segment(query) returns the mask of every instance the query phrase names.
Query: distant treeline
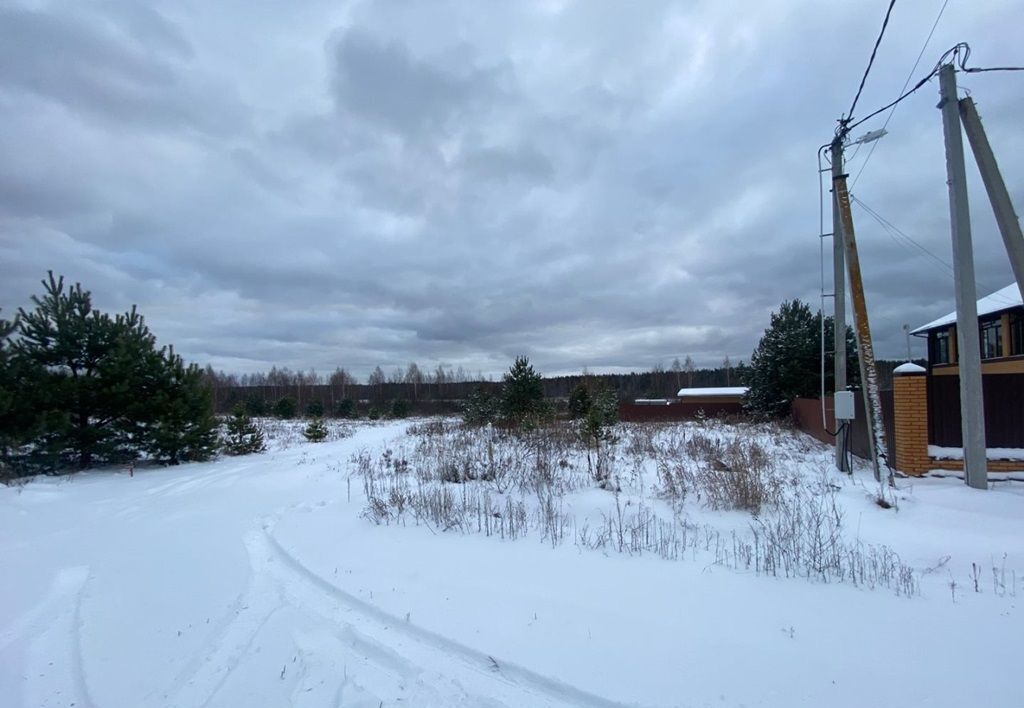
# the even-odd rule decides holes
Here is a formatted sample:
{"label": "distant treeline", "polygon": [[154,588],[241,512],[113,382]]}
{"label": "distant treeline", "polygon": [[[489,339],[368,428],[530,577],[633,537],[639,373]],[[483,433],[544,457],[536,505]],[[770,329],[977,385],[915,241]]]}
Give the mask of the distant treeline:
{"label": "distant treeline", "polygon": [[[238,376],[215,371],[209,366],[204,373],[211,390],[216,413],[228,413],[237,405],[243,405],[255,414],[271,414],[275,405],[283,399],[288,399],[299,416],[310,410],[321,410],[327,415],[364,415],[375,410],[385,414],[394,401],[405,401],[415,414],[454,413],[460,411],[462,402],[478,389],[497,395],[503,382],[467,375],[461,370],[440,367],[425,375],[413,364],[386,377],[379,366],[370,376],[367,383],[360,383],[344,369],[339,368],[329,375],[274,367],[269,372]],[[747,366],[741,361],[733,367],[664,369],[620,374],[582,374],[543,378],[544,396],[550,399],[566,399],[577,384],[583,382],[609,387],[623,402],[640,398],[671,398],[682,388],[745,386]],[[892,370],[904,361],[878,360],[879,385],[884,391],[891,388]]]}
{"label": "distant treeline", "polygon": [[[408,369],[385,376],[379,367],[370,375],[367,383],[359,383],[342,368],[326,376],[313,372],[295,372],[285,368],[273,368],[270,372],[235,376],[206,368],[206,378],[212,392],[217,413],[226,413],[239,403],[258,415],[264,410],[269,413],[275,404],[283,399],[290,399],[300,415],[311,405],[329,415],[355,407],[355,413],[363,413],[372,408],[383,410],[394,400],[403,400],[410,404],[413,411],[421,414],[459,411],[461,402],[478,389],[497,395],[503,382],[465,376],[459,371],[441,367],[424,376],[414,363]],[[567,399],[573,388],[581,382],[609,387],[622,400],[672,397],[682,387],[742,386],[747,367],[742,362],[736,366],[702,369],[657,370],[619,374],[582,374],[543,378],[544,397],[552,399]]]}

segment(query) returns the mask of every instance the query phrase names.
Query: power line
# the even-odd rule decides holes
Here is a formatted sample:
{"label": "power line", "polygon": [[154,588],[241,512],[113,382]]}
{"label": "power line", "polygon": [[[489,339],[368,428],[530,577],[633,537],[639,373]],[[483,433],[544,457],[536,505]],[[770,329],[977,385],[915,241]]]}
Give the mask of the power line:
{"label": "power line", "polygon": [[864,211],[877,221],[890,236],[898,242],[900,238],[904,244],[908,244],[936,262],[951,279],[953,275],[953,269],[950,264],[935,254],[883,217],[857,197],[851,195],[851,201],[858,204]]}
{"label": "power line", "polygon": [[[858,204],[866,213],[878,222],[887,233],[896,243],[906,246],[912,246],[935,262],[941,269],[944,275],[954,280],[953,268],[948,262],[935,254],[866,204],[858,198],[851,194],[851,201]],[[986,283],[981,283],[982,287],[991,292],[988,296],[999,302],[1012,306],[1017,303],[1009,299],[998,296],[998,288],[994,288]]]}
{"label": "power line", "polygon": [[993,67],[985,68],[975,67],[967,68],[961,67],[965,73],[995,72],[1000,71],[1024,71],[1024,67]]}
{"label": "power line", "polygon": [[[919,53],[900,91],[900,95],[904,93],[913,77],[941,19],[950,0],[944,0],[944,1]],[[869,152],[861,166],[851,185],[851,190],[856,184],[877,147],[879,141],[873,141]],[[884,123],[881,129],[885,130],[889,124],[896,110],[895,104],[891,110]],[[853,157],[856,158],[856,151]]]}
{"label": "power line", "polygon": [[924,84],[937,75],[942,65],[946,63],[953,63],[962,71],[966,73],[973,73],[1003,71],[1024,71],[1024,67],[967,67],[966,63],[970,55],[970,46],[965,42],[961,42],[943,53],[933,69],[910,89],[902,94],[896,99],[855,122],[849,123],[850,118],[840,120],[840,133],[844,135],[882,112],[894,107],[921,88]]}
{"label": "power line", "polygon": [[[876,40],[870,56],[869,61],[860,82],[859,86],[845,120],[847,121],[851,120],[869,74],[872,68],[879,47],[886,30],[896,0],[890,0],[879,34]],[[844,127],[841,122],[841,127]]]}
{"label": "power line", "polygon": [[906,91],[893,101],[867,115],[854,123],[844,126],[847,132],[885,111],[894,107],[921,88],[927,82],[938,74],[941,67],[951,55],[954,62],[959,61],[960,68],[964,70],[964,65],[971,49],[967,43],[961,42],[943,53],[938,61],[931,71],[914,85],[910,90]]}

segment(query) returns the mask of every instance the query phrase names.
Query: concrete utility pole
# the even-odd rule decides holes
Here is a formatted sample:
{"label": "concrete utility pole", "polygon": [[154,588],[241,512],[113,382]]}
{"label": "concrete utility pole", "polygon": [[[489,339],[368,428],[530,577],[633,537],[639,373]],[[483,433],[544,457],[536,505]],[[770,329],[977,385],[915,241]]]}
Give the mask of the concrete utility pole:
{"label": "concrete utility pole", "polygon": [[[835,187],[835,180],[843,174],[843,151],[842,140],[837,136],[830,146],[833,184],[833,271],[834,335],[834,384],[833,391],[844,391],[847,385],[846,372],[847,368],[846,343],[845,292],[846,284],[843,227]],[[847,448],[846,439],[849,432],[835,420],[837,431],[835,442],[835,463],[837,468],[844,473],[850,470],[845,452]]]}
{"label": "concrete utility pole", "polygon": [[[874,353],[853,223],[846,174],[840,174],[835,178],[834,189],[842,223],[842,229],[857,339],[859,359],[869,444],[875,478],[880,484],[880,498],[885,500],[886,486],[892,482],[891,472],[888,468],[886,448],[883,433],[881,407]],[[883,459],[886,473],[882,473]]]}
{"label": "concrete utility pole", "polygon": [[1007,189],[972,98],[967,97],[959,101],[959,112],[994,212],[998,227],[1004,242],[1018,287],[1024,299],[1024,236]]}
{"label": "concrete utility pole", "polygon": [[987,475],[986,444],[976,290],[968,196],[955,72],[953,64],[944,64],[939,73],[941,98],[938,107],[942,112],[950,206],[957,321],[957,341],[965,479],[970,487],[987,490]]}

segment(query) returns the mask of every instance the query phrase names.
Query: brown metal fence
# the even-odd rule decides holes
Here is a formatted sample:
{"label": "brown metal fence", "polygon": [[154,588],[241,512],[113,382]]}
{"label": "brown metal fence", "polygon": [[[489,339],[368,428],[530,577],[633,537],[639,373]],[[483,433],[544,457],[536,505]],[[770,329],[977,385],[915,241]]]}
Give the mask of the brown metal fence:
{"label": "brown metal fence", "polygon": [[[1024,374],[988,374],[983,377],[983,390],[987,447],[1024,448]],[[959,375],[932,375],[928,377],[929,439],[930,444],[946,447],[962,447],[959,384]]]}
{"label": "brown metal fence", "polygon": [[[799,429],[828,444],[834,444],[835,425],[833,396],[826,396],[825,401],[826,418],[822,422],[821,399],[799,398],[794,400],[791,407],[793,421]],[[870,456],[863,396],[858,392],[855,398],[855,417],[851,424],[850,449],[854,455],[866,459]],[[890,464],[894,462],[894,452],[892,448],[895,439],[894,420],[894,400],[892,391],[880,391],[884,433]]]}

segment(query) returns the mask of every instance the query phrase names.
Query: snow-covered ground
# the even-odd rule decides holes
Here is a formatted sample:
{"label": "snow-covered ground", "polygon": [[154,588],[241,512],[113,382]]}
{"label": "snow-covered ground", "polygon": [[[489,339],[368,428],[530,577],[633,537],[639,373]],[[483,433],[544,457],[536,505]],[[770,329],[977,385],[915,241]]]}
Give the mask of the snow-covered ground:
{"label": "snow-covered ground", "polygon": [[532,531],[514,541],[478,533],[446,532],[407,516],[388,525],[371,522],[353,454],[378,460],[382,450],[412,448],[403,423],[357,426],[352,436],[320,444],[290,442],[266,454],[170,468],[90,472],[0,489],[0,705],[100,707],[319,706],[908,706],[1024,706],[1024,689],[1013,668],[1024,650],[1024,627],[1016,593],[1024,593],[1024,484],[1007,482],[980,493],[953,479],[900,480],[897,510],[882,510],[873,501],[874,483],[862,468],[851,481],[829,470],[830,450],[806,437],[776,432],[762,437],[780,464],[811,485],[833,485],[847,543],[888,544],[914,571],[918,593],[908,598],[888,588],[775,576],[716,563],[716,551],[694,546],[680,560],[582,547],[580,527],[646,503],[663,518],[679,514],[697,527],[743,538],[752,523],[748,512],[711,510],[695,497],[673,505],[659,498],[655,471],[640,468],[618,495],[587,485],[566,490],[559,506],[573,528],[559,544]]}

